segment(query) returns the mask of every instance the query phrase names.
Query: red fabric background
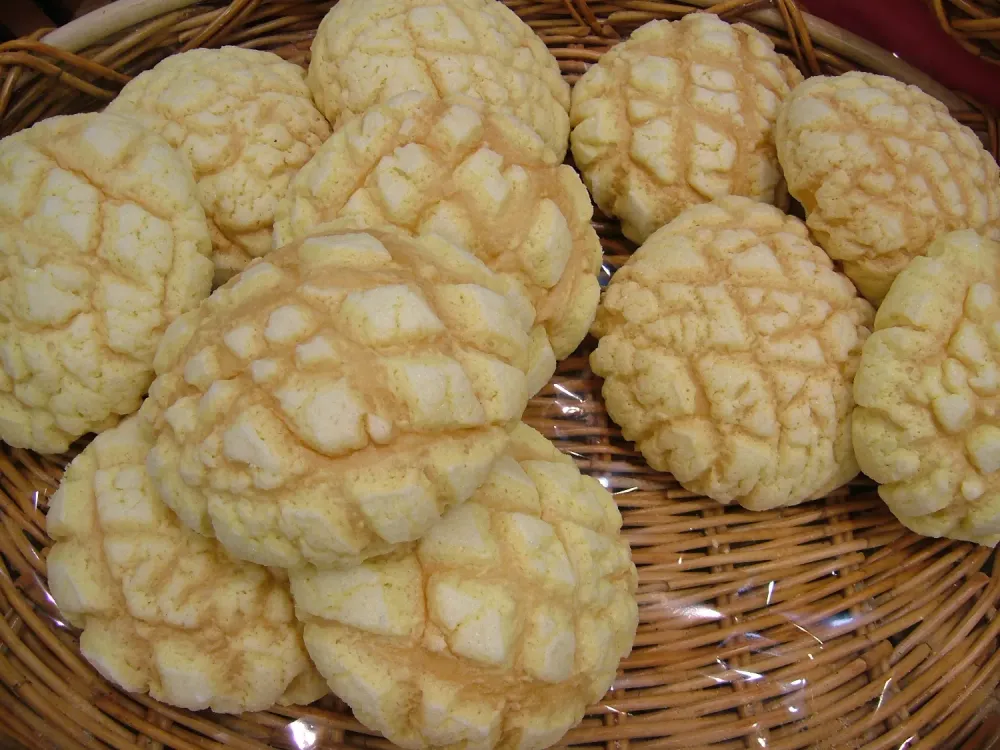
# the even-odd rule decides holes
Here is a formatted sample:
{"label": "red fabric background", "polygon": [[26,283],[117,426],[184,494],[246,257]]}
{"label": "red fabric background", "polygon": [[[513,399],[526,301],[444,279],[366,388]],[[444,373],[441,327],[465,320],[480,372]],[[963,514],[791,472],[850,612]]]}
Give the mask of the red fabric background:
{"label": "red fabric background", "polygon": [[1000,67],[986,62],[965,50],[940,27],[932,11],[923,0],[801,0],[801,4],[811,13],[862,36],[929,74],[936,80],[952,89],[966,92],[981,101],[1000,109]]}

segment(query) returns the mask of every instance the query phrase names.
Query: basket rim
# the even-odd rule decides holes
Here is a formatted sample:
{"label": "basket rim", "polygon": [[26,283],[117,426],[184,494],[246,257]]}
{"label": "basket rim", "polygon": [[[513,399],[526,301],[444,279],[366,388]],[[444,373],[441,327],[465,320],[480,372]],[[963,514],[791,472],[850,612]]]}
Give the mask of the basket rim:
{"label": "basket rim", "polygon": [[[105,37],[163,14],[197,5],[205,0],[115,0],[107,5],[92,11],[44,35],[38,42],[73,53],[78,52]],[[962,109],[966,104],[959,96],[924,72],[857,34],[851,32],[808,12],[800,12],[801,18],[810,34],[825,46],[840,54],[846,54],[868,67],[874,62],[887,75],[918,87],[943,103],[950,109]],[[764,8],[745,14],[750,19],[774,29],[784,29],[786,23],[776,8]],[[718,4],[717,0],[686,0],[691,4],[707,9]]]}

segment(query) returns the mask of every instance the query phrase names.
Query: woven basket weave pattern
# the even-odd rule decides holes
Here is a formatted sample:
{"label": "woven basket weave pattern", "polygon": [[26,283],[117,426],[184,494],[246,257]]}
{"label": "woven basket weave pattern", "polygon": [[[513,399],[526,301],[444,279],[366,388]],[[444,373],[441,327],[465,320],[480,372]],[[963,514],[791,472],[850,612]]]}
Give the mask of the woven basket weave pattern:
{"label": "woven basket weave pattern", "polygon": [[[610,693],[566,739],[569,744],[612,747],[687,748],[903,747],[957,747],[972,737],[983,717],[996,708],[995,690],[1000,679],[1000,571],[991,550],[968,544],[920,538],[904,530],[880,503],[871,484],[860,480],[819,502],[756,514],[691,495],[667,475],[651,470],[608,418],[587,359],[593,342],[587,341],[531,403],[525,419],[616,492],[640,577],[640,624],[635,647]],[[63,626],[45,585],[45,509],[70,456],[45,457],[1,446],[0,451],[0,730],[30,748],[134,748],[391,747],[366,729],[332,696],[309,708],[282,708],[238,717],[195,714],[161,705],[147,696],[123,694],[104,681],[80,656],[75,632]],[[200,46],[234,44],[271,50],[304,65],[315,28],[332,3],[250,0],[210,1],[155,17],[73,53],[30,39],[0,45],[0,133],[11,133],[48,116],[101,108],[131,76],[173,53]],[[507,4],[537,31],[556,55],[566,79],[572,82],[609,47],[649,19],[680,17],[709,3],[563,0],[507,0]],[[750,20],[807,74],[834,74],[861,67],[892,73],[892,59],[834,52],[791,1],[728,0],[710,8],[730,20]],[[995,116],[957,98],[956,116],[979,132],[995,157],[1000,147]],[[596,216],[609,270],[621,264],[635,247],[621,236],[618,223]]]}
{"label": "woven basket weave pattern", "polygon": [[993,0],[926,0],[931,6],[941,26],[965,48],[989,62],[1000,65],[1000,2]]}

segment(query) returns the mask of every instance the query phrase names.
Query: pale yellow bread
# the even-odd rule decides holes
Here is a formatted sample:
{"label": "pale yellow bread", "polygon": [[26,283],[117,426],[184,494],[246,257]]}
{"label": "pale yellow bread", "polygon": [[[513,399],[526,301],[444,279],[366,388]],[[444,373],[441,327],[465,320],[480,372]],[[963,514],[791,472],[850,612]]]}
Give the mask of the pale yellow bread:
{"label": "pale yellow bread", "polygon": [[168,330],[155,359],[158,376],[142,409],[153,423],[155,445],[149,457],[150,475],[167,503],[191,529],[216,537],[237,558],[286,569],[308,562],[327,567],[346,567],[420,537],[449,506],[465,501],[486,477],[507,442],[507,425],[519,419],[526,405],[531,304],[517,289],[466,251],[439,238],[410,238],[394,230],[347,231],[332,228],[290,244],[255,262]]}
{"label": "pale yellow bread", "polygon": [[193,173],[212,234],[216,283],[221,283],[245,267],[250,260],[269,252],[275,206],[293,176],[330,134],[330,127],[311,99],[303,68],[267,51],[228,46],[217,49],[196,49],[171,56],[132,79],[109,105],[106,111],[131,117],[164,136],[175,147]]}
{"label": "pale yellow bread", "polygon": [[451,510],[414,546],[347,571],[294,570],[290,575],[297,615],[304,621],[307,649],[334,692],[348,703],[361,721],[403,747],[494,748],[540,749],[556,743],[611,686],[619,660],[630,652],[637,622],[636,575],[628,544],[619,534],[622,520],[610,494],[594,479],[581,475],[571,460],[533,430],[522,424],[514,429],[510,446],[472,500]]}
{"label": "pale yellow bread", "polygon": [[153,377],[153,358],[159,339],[173,319],[195,306],[209,294],[212,277],[211,246],[205,215],[197,199],[194,181],[178,156],[164,139],[133,121],[102,113],[50,118],[0,141],[0,437],[7,445],[47,453],[64,452],[77,437],[111,427],[123,416],[136,411]]}
{"label": "pale yellow bread", "polygon": [[217,543],[185,528],[159,498],[146,472],[145,461],[152,444],[149,429],[138,417],[132,417],[97,437],[70,465],[52,501],[47,518],[47,532],[56,541],[47,558],[48,585],[61,613],[70,623],[82,629],[79,648],[100,673],[121,688],[187,709],[234,713],[267,709],[275,703],[312,702],[327,692],[304,650],[300,624],[295,621],[287,584],[260,566],[232,561]]}
{"label": "pale yellow bread", "polygon": [[773,207],[740,197],[730,197],[689,209],[651,236],[612,277],[593,329],[600,343],[591,357],[592,371],[605,378],[603,391],[608,413],[654,469],[671,472],[685,488],[727,504],[734,501],[754,511],[792,505],[823,495],[852,478],[858,470],[851,444],[852,383],[863,344],[871,329],[873,310],[809,237],[805,224]]}
{"label": "pale yellow bread", "polygon": [[773,135],[778,106],[802,77],[789,58],[777,53],[769,37],[744,23],[730,24],[711,14],[693,13],[676,22],[652,21],[640,27],[625,41],[610,48],[575,84],[572,95],[571,144],[574,160],[603,213],[620,218],[624,235],[639,244],[686,208],[728,195],[739,195],[774,204],[781,184]]}
{"label": "pale yellow bread", "polygon": [[592,321],[599,296],[598,273],[602,255],[599,239],[591,225],[592,203],[575,170],[564,164],[525,124],[505,113],[491,113],[473,100],[442,102],[412,91],[372,108],[337,131],[293,180],[278,208],[275,226],[275,246],[307,233],[317,223],[338,217],[351,220],[357,226],[395,225],[414,235],[440,235],[472,251],[491,268],[518,282],[536,308],[537,368],[536,390],[547,382],[555,368],[555,358],[566,358],[582,341]]}
{"label": "pale yellow bread", "polygon": [[876,316],[874,332],[865,344],[855,384],[854,443],[861,470],[880,483],[879,494],[902,523],[920,534],[966,540],[994,547],[1000,540],[1000,245],[968,229],[943,235],[930,244],[925,257],[916,258],[896,277]]}
{"label": "pale yellow bread", "polygon": [[570,88],[561,75],[560,66],[544,43],[526,23],[502,3],[495,0],[340,0],[321,21],[312,45],[308,82],[319,107],[338,129],[350,119],[402,92],[417,91],[441,100],[461,96],[477,99],[495,111],[511,112],[536,132],[561,161],[567,149]]}
{"label": "pale yellow bread", "polygon": [[809,228],[819,244],[837,261],[866,298],[876,304],[884,297],[896,275],[915,257],[924,254],[933,239],[951,230],[972,228],[1000,241],[1000,169],[971,129],[957,122],[942,103],[917,88],[885,76],[854,72],[835,77],[814,76],[796,88],[781,108],[776,127],[778,154],[791,194],[805,206]]}

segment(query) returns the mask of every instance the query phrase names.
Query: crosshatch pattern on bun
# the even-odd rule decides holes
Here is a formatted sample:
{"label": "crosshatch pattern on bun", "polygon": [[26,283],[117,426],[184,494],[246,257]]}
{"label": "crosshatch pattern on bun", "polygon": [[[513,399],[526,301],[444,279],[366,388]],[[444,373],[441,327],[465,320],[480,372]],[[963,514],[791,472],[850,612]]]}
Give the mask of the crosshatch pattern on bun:
{"label": "crosshatch pattern on bun", "polygon": [[221,283],[270,250],[274,211],[290,179],[330,135],[330,126],[313,103],[302,68],[270,52],[232,47],[217,49],[196,49],[169,57],[151,69],[135,77],[108,106],[107,111],[135,119],[165,137],[185,161],[195,177],[200,201],[206,212],[212,237],[216,283]]}
{"label": "crosshatch pattern on bun", "polygon": [[575,161],[596,202],[606,214],[620,218],[623,234],[637,244],[689,207],[731,194],[774,204],[782,181],[775,150],[773,129],[780,104],[802,77],[790,59],[775,52],[771,39],[748,24],[730,24],[711,14],[695,13],[675,22],[655,21],[645,24],[601,57],[573,87],[571,117],[571,145]]}
{"label": "crosshatch pattern on bun", "polygon": [[513,429],[510,446],[469,502],[451,509],[414,547],[346,571],[295,570],[290,573],[296,611],[304,622],[307,649],[333,692],[350,704],[361,721],[404,747],[544,748],[558,741],[611,686],[619,661],[630,652],[637,622],[636,573],[627,542],[619,535],[622,519],[611,495],[597,480],[581,475],[574,463],[537,432],[522,423]]}
{"label": "crosshatch pattern on bun", "polygon": [[918,533],[966,540],[994,547],[1000,540],[1000,245],[968,229],[944,235],[932,243],[926,256],[914,259],[895,279],[875,318],[874,333],[865,344],[855,385],[854,437],[858,461],[867,475],[881,483],[879,493],[902,523]]}
{"label": "crosshatch pattern on bun", "polygon": [[852,383],[864,341],[870,332],[873,310],[820,248],[811,242],[805,224],[773,207],[736,196],[689,209],[651,236],[612,278],[593,328],[600,341],[590,360],[595,373],[605,378],[602,391],[609,414],[655,470],[670,471],[686,488],[725,503],[736,502],[754,511],[793,505],[827,494],[859,473],[851,442]]}
{"label": "crosshatch pattern on bun", "polygon": [[216,542],[184,527],[160,499],[146,471],[146,458],[152,444],[148,426],[135,415],[98,437],[71,463],[47,514],[47,532],[57,541],[47,558],[49,587],[62,615],[83,631],[80,640],[81,652],[104,677],[131,692],[146,693],[158,700],[192,710],[208,709],[225,713],[263,710],[277,703],[312,702],[327,692],[304,650],[300,623],[295,620],[287,583],[260,566],[232,560]]}
{"label": "crosshatch pattern on bun", "polygon": [[130,120],[107,114],[83,114],[48,119],[0,141],[0,438],[8,445],[50,453],[62,453],[80,436],[108,428],[137,409],[153,377],[153,359],[158,341],[170,323],[208,296],[212,279],[211,246],[205,215],[197,200],[194,182],[175,151],[161,137]]}
{"label": "crosshatch pattern on bun", "polygon": [[348,566],[420,537],[449,506],[465,501],[484,479],[507,443],[507,424],[519,419],[525,407],[532,307],[518,289],[466,251],[439,238],[411,238],[392,230],[346,231],[330,230],[295,242],[254,263],[169,329],[156,355],[157,378],[143,407],[155,427],[155,444],[149,459],[150,473],[164,500],[191,529],[216,536],[232,555],[264,565],[289,568],[308,562],[327,567]]}
{"label": "crosshatch pattern on bun", "polygon": [[497,111],[510,112],[530,126],[561,161],[567,149],[570,87],[560,74],[559,64],[534,31],[503,3],[492,0],[340,0],[321,21],[312,45],[308,81],[318,105],[337,130],[353,117],[403,92],[418,91],[438,99],[461,96],[478,99]]}
{"label": "crosshatch pattern on bun", "polygon": [[470,250],[495,271],[516,280],[535,305],[539,354],[537,375],[532,379],[536,391],[550,379],[556,360],[569,356],[583,339],[593,319],[599,296],[597,276],[601,262],[601,245],[591,222],[593,211],[589,195],[576,172],[558,158],[524,123],[507,114],[490,112],[472,100],[440,102],[413,91],[376,106],[338,130],[296,176],[279,206],[274,230],[276,246],[299,236],[320,222],[340,217],[362,227],[390,224],[415,235],[439,235]]}
{"label": "crosshatch pattern on bun", "polygon": [[842,262],[845,271],[865,297],[877,305],[887,293],[896,275],[915,257],[925,254],[930,243],[939,235],[958,229],[975,229],[1000,242],[1000,168],[972,130],[956,121],[942,103],[915,87],[888,77],[865,73],[850,73],[834,77],[815,76],[796,88],[779,113],[776,131],[779,157],[791,194],[805,206],[808,226],[819,244],[835,259]]}

